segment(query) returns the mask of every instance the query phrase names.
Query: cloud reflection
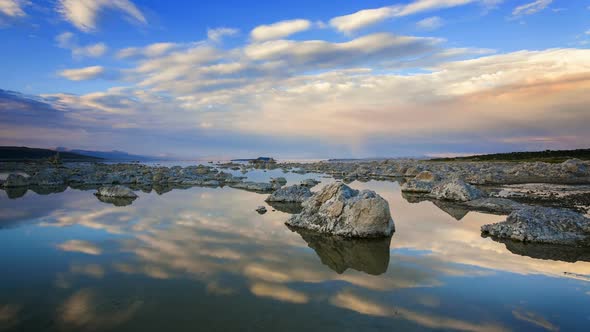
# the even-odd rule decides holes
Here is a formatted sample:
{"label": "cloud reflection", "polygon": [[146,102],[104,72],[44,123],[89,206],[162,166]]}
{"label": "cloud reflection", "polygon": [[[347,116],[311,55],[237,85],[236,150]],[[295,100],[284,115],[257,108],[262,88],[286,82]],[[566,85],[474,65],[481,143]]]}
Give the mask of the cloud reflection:
{"label": "cloud reflection", "polygon": [[80,240],[71,240],[58,245],[58,248],[64,251],[82,253],[90,255],[99,255],[102,253],[102,249],[89,242]]}

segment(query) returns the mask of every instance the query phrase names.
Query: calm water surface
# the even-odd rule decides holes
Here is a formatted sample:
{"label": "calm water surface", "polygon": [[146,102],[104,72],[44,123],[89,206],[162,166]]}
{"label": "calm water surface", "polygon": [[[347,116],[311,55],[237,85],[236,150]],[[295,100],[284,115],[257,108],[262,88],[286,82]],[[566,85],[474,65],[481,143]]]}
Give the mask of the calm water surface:
{"label": "calm water surface", "polygon": [[[350,186],[375,190],[389,201],[397,230],[391,241],[346,241],[314,234],[293,232],[283,224],[290,214],[272,210],[261,216],[253,210],[264,203],[265,195],[227,188],[194,188],[163,193],[144,193],[131,205],[120,207],[98,201],[90,191],[68,189],[63,192],[41,195],[29,190],[21,198],[9,199],[23,194],[0,192],[0,331],[219,331],[243,330],[260,331],[314,330],[329,331],[396,331],[429,330],[486,331],[588,331],[590,324],[590,267],[589,256],[515,245],[499,243],[480,236],[479,227],[485,223],[501,221],[504,217],[450,209],[442,210],[430,202],[410,203],[403,198],[396,182],[354,182]],[[260,181],[283,174],[279,171],[248,173],[252,180]],[[289,181],[294,183],[310,175],[286,174]],[[323,185],[333,180],[322,177]]]}

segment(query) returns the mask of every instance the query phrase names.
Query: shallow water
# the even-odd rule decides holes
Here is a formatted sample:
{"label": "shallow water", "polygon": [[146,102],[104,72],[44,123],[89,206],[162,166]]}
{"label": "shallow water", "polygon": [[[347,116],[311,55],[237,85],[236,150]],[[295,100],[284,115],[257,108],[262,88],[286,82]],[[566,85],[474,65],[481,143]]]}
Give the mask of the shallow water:
{"label": "shallow water", "polygon": [[[371,181],[367,183],[353,182],[351,187],[375,190],[389,201],[397,230],[390,241],[346,241],[314,234],[293,232],[283,224],[290,214],[272,210],[261,216],[253,210],[264,204],[265,195],[228,188],[194,188],[163,193],[141,193],[131,205],[120,207],[98,201],[91,191],[68,189],[63,192],[40,195],[29,190],[21,198],[9,199],[5,191],[0,192],[0,331],[187,331],[270,330],[374,331],[447,330],[472,331],[585,331],[590,325],[590,264],[587,253],[561,252],[557,249],[500,243],[481,237],[479,229],[482,224],[504,220],[501,216],[447,209],[448,213],[430,202],[410,203],[403,198],[396,183]],[[261,181],[273,176],[285,176],[294,183],[310,175],[284,174],[279,171],[256,171],[247,175],[253,180]],[[322,185],[333,180],[321,177]]]}

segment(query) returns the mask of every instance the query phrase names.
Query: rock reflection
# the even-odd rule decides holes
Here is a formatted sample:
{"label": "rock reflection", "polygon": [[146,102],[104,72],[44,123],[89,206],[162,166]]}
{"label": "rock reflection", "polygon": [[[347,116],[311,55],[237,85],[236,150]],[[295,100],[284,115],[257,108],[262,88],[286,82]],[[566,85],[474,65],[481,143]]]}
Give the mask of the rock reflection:
{"label": "rock reflection", "polygon": [[28,189],[27,187],[15,187],[13,188],[4,188],[5,191],[9,199],[17,199],[22,197],[27,193]]}
{"label": "rock reflection", "polygon": [[446,213],[455,219],[455,220],[460,221],[469,213],[469,210],[466,208],[457,204],[455,204],[451,202],[447,202],[435,200],[434,199],[433,204]]}
{"label": "rock reflection", "polygon": [[137,197],[132,198],[130,197],[123,198],[121,197],[108,197],[104,196],[96,195],[97,199],[102,202],[105,203],[120,207],[131,205],[136,198],[137,200]]}
{"label": "rock reflection", "polygon": [[379,275],[385,273],[389,265],[391,237],[379,239],[351,239],[328,235],[297,228],[288,227],[293,231],[298,233],[308,245],[310,248],[314,249],[323,264],[338,273],[341,274],[349,268],[373,275]]}
{"label": "rock reflection", "polygon": [[430,199],[422,195],[410,193],[402,192],[402,196],[407,202],[412,204],[424,202],[431,202],[438,208],[452,217],[456,220],[459,221],[465,217],[469,212],[469,211],[466,207],[452,202],[448,202]]}
{"label": "rock reflection", "polygon": [[[490,237],[492,239],[497,242],[505,244],[507,250],[514,254],[538,259],[558,261],[573,263],[580,261],[590,262],[590,249],[586,248],[575,247],[545,244],[523,243],[525,242],[514,241],[507,239],[501,239]],[[488,235],[482,234],[484,238],[489,237]]]}
{"label": "rock reflection", "polygon": [[292,214],[296,214],[300,213],[303,209],[302,205],[299,203],[295,203],[273,202],[265,202],[268,204],[274,209],[281,212]]}
{"label": "rock reflection", "polygon": [[63,185],[58,185],[54,186],[32,186],[28,187],[29,189],[39,195],[47,195],[55,193],[60,193],[65,191],[68,187],[69,186]]}
{"label": "rock reflection", "polygon": [[18,318],[19,313],[21,310],[21,305],[7,304],[4,305],[0,304],[0,330],[8,329],[13,327],[18,324],[19,319]]}

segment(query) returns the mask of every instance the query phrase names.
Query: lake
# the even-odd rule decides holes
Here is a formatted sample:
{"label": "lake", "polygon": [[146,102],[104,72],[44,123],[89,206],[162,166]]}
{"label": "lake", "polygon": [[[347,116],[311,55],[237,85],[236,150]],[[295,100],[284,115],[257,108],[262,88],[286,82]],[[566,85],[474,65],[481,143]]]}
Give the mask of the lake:
{"label": "lake", "polygon": [[[374,190],[389,202],[396,229],[391,240],[355,241],[290,230],[284,223],[290,215],[263,203],[266,195],[229,188],[195,188],[167,192],[163,194],[138,192],[139,198],[130,205],[118,206],[101,202],[89,191],[67,189],[63,192],[38,194],[30,190],[16,195],[0,190],[0,331],[297,331],[407,331],[420,330],[498,331],[587,331],[590,324],[590,253],[511,243],[502,243],[480,236],[480,225],[504,220],[503,216],[441,208],[428,201],[412,203],[404,199],[396,182],[351,182],[353,188]],[[314,191],[335,180],[317,175],[284,174],[279,170],[265,172],[253,171],[245,175],[254,181],[266,181],[273,176],[285,176],[291,184],[313,176],[323,181]],[[260,216],[255,210],[258,205],[267,205],[268,212]]]}

